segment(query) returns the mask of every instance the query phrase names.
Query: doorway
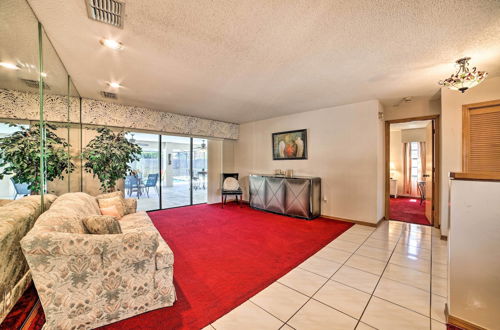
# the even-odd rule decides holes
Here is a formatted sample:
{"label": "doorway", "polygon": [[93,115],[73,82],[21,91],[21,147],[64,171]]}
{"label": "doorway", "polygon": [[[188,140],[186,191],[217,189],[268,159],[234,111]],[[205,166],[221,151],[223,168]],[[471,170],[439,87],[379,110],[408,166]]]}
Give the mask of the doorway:
{"label": "doorway", "polygon": [[403,120],[387,121],[386,128],[386,219],[395,220],[422,225],[439,226],[437,207],[439,181],[437,180],[438,152],[439,117],[429,117],[415,118]]}

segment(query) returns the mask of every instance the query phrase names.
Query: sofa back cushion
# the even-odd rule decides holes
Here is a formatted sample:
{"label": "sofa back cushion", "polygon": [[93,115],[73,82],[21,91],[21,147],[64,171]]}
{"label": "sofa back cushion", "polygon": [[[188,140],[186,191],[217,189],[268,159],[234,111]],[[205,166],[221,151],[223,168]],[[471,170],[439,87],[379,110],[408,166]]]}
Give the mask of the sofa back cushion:
{"label": "sofa back cushion", "polygon": [[52,205],[50,209],[41,215],[35,225],[38,230],[47,231],[55,231],[59,232],[78,233],[83,234],[87,232],[82,222],[83,219],[89,216],[96,215],[100,215],[99,207],[97,203],[96,198],[81,192],[77,192],[75,193],[67,193],[60,196]]}
{"label": "sofa back cushion", "polygon": [[[28,232],[33,226],[41,211],[41,201],[40,196],[27,196],[18,200],[12,201],[6,205],[0,207],[0,323],[3,315],[10,310],[11,306],[17,299],[14,293],[10,292],[28,271],[28,267],[20,246],[20,241]],[[57,197],[54,195],[44,195],[44,208],[47,210]],[[3,297],[10,297],[11,302],[2,301]]]}

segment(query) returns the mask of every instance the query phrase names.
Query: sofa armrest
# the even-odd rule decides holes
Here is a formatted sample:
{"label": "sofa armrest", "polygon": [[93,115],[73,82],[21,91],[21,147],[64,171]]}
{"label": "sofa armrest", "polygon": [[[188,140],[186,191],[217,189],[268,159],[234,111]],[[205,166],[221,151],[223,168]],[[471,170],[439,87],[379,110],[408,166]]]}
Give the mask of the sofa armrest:
{"label": "sofa armrest", "polygon": [[120,234],[101,235],[81,234],[58,232],[34,232],[32,231],[21,240],[21,246],[24,254],[28,260],[33,255],[58,256],[77,256],[102,255],[103,259],[132,259],[153,257],[158,247],[158,233],[153,231],[146,231],[136,230]]}
{"label": "sofa armrest", "polygon": [[126,210],[125,214],[132,214],[137,212],[137,199],[133,198],[126,198],[125,201]]}

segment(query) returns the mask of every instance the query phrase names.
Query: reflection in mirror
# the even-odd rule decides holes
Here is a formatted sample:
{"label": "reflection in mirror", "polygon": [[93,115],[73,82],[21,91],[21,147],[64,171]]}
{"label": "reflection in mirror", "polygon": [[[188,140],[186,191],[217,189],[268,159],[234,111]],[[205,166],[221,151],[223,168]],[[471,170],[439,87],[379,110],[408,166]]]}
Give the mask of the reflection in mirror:
{"label": "reflection in mirror", "polygon": [[[8,137],[24,128],[29,128],[29,121],[20,121],[15,119],[37,119],[39,115],[39,90],[38,81],[39,77],[38,36],[38,22],[30,7],[25,1],[13,0],[1,0],[0,5],[0,121],[0,139]],[[0,180],[0,199],[15,199],[31,193],[25,182],[14,182],[15,173],[9,173]],[[4,173],[12,164],[2,159],[2,166],[0,173]],[[8,123],[22,124],[16,127],[10,127]],[[18,108],[17,104],[23,104],[24,108]],[[5,144],[6,148],[13,147]]]}
{"label": "reflection in mirror", "polygon": [[[5,199],[5,200],[21,198],[23,196],[30,193],[30,191],[26,185],[27,184],[20,184],[13,181],[13,174],[6,174],[0,180],[0,199]],[[14,133],[20,131],[23,127],[28,128],[30,124],[17,121],[11,121],[9,122],[0,122],[0,140],[5,137],[10,136]],[[0,172],[4,173],[9,164],[6,164],[0,168]]]}
{"label": "reflection in mirror", "polygon": [[[63,173],[63,177],[47,182],[47,192],[58,195],[73,191],[80,191],[80,174],[81,168],[79,165],[80,143],[79,108],[79,95],[66,70],[55,49],[49,39],[44,29],[42,32],[42,49],[44,89],[44,113],[46,122],[55,125],[56,129],[55,133],[63,142],[67,144],[64,151],[67,156],[69,154],[67,168],[72,168],[72,171],[68,173]],[[47,168],[46,171],[53,170]]]}
{"label": "reflection in mirror", "polygon": [[[0,122],[12,122],[12,120],[23,120],[31,126],[40,126],[45,127],[46,122],[56,126],[54,132],[64,145],[62,158],[67,161],[67,167],[76,167],[71,174],[59,173],[57,169],[46,167],[41,176],[43,181],[46,176],[53,177],[63,174],[63,178],[54,179],[43,186],[43,191],[54,193],[59,195],[66,192],[81,190],[81,168],[79,158],[81,146],[80,107],[80,100],[78,92],[72,82],[63,64],[45,32],[25,0],[1,0],[0,5]],[[4,178],[0,187],[0,196],[11,196],[13,185],[5,185],[10,180]],[[3,125],[1,134],[5,137],[8,131]],[[41,144],[46,143],[43,132],[41,138]],[[33,168],[39,162],[33,158]],[[44,81],[41,89],[39,83],[39,79]],[[29,184],[29,182],[16,182],[16,184]],[[30,147],[39,149],[39,144]],[[46,148],[42,148],[42,154],[45,154]],[[39,193],[34,191],[26,193],[34,194]],[[40,99],[44,100],[40,106]],[[68,160],[67,155],[71,156]]]}
{"label": "reflection in mirror", "polygon": [[[38,51],[38,22],[28,4],[22,0],[1,0],[0,6],[0,89],[4,90],[19,91],[26,92],[33,95],[38,99],[38,78],[39,74]],[[34,104],[33,110],[39,113],[36,108],[39,104]]]}

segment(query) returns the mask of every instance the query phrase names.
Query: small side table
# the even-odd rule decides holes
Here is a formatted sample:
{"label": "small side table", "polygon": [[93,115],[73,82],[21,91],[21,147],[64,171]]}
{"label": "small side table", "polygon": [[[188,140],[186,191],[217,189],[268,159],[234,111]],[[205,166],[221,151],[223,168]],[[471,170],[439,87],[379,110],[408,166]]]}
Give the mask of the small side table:
{"label": "small side table", "polygon": [[394,196],[394,198],[397,198],[398,196],[398,188],[397,181],[399,180],[393,179],[391,177],[390,182],[390,195]]}

